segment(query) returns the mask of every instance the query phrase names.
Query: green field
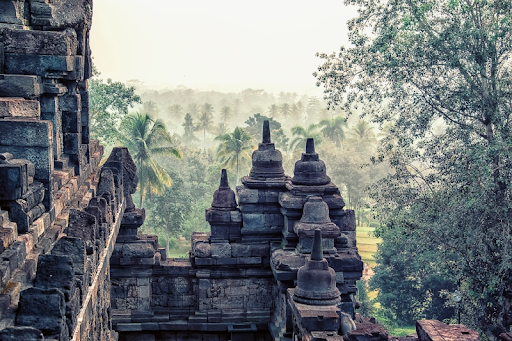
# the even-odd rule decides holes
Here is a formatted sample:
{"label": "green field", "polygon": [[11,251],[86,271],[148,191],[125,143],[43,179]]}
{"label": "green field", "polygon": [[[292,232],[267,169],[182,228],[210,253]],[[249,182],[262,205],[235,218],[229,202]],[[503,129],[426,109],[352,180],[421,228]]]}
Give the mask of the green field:
{"label": "green field", "polygon": [[377,244],[382,241],[380,238],[376,238],[370,235],[375,229],[371,227],[361,226],[356,227],[357,246],[360,254],[364,263],[368,263],[371,267],[377,265],[373,257],[373,256],[377,250]]}

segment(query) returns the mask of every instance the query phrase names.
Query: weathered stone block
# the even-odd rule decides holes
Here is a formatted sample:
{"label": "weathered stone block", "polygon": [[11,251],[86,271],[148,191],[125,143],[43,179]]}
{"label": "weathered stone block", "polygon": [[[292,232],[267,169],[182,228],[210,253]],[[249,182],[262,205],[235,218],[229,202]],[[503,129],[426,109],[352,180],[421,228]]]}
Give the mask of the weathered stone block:
{"label": "weathered stone block", "polygon": [[4,30],[4,47],[6,53],[48,55],[67,56],[76,55],[78,43],[75,30],[71,29],[66,30],[61,32],[51,31],[23,30]]}
{"label": "weathered stone block", "polygon": [[74,64],[75,60],[74,56],[65,56],[43,55],[25,54],[5,53],[5,64],[4,68],[6,74],[27,75],[35,75],[47,78],[60,78],[69,72],[74,71]]}
{"label": "weathered stone block", "polygon": [[342,226],[340,226],[340,230],[343,231],[356,231],[356,224],[355,211],[350,209],[346,209],[346,214],[341,218]]}
{"label": "weathered stone block", "polygon": [[45,254],[47,255],[40,255],[38,259],[37,271],[36,275],[35,286],[44,289],[57,288],[64,293],[66,300],[71,298],[75,291],[76,284],[75,280],[72,260],[70,256],[51,255]]}
{"label": "weathered stone block", "polygon": [[40,117],[40,108],[39,101],[33,100],[26,100],[22,98],[0,98],[0,118],[9,117],[23,117],[36,118]]}
{"label": "weathered stone block", "polygon": [[43,87],[42,82],[40,77],[31,75],[16,75],[0,74],[0,96],[15,97],[21,97],[29,99],[40,95],[43,91]]}
{"label": "weathered stone block", "polygon": [[250,257],[251,255],[251,245],[237,243],[233,243],[231,244],[232,250],[232,257]]}
{"label": "weathered stone block", "polygon": [[94,241],[96,236],[97,230],[97,226],[96,217],[86,212],[74,209],[71,209],[69,215],[68,236],[80,238],[86,242],[90,242]]}
{"label": "weathered stone block", "polygon": [[480,340],[478,332],[472,330],[461,324],[449,325],[437,320],[421,320],[416,322],[416,330],[418,335],[419,341],[476,341]]}
{"label": "weathered stone block", "polygon": [[211,247],[209,243],[207,242],[199,242],[194,244],[193,252],[195,256],[200,258],[211,257]]}
{"label": "weathered stone block", "polygon": [[3,252],[0,256],[2,260],[8,262],[10,267],[11,273],[26,259],[27,255],[26,246],[24,242],[18,241],[12,244],[7,250]]}
{"label": "weathered stone block", "polygon": [[[53,143],[53,130],[52,123],[48,121],[42,121],[30,119],[18,118],[12,118],[10,119],[6,119],[0,120],[0,145],[5,146],[19,146],[42,147],[47,147]],[[12,154],[18,158],[23,157],[14,153]]]}
{"label": "weathered stone block", "polygon": [[83,240],[79,238],[65,236],[67,237],[63,237],[57,242],[52,250],[52,255],[64,256],[68,256],[72,259],[74,273],[77,275],[84,275],[87,263],[86,259],[86,251],[85,244]]}
{"label": "weathered stone block", "polygon": [[128,243],[122,246],[122,258],[151,258],[155,255],[155,251],[152,245],[148,243]]}
{"label": "weathered stone block", "polygon": [[231,245],[228,243],[212,243],[211,246],[211,250],[212,258],[230,258],[231,256]]}
{"label": "weathered stone block", "polygon": [[25,327],[15,326],[10,327],[0,330],[0,341],[15,341],[19,340],[28,341],[35,341],[44,340],[44,336],[40,330],[32,327]]}
{"label": "weathered stone block", "polygon": [[250,214],[243,214],[243,228],[246,229],[255,229],[263,227],[265,222],[264,215],[259,213],[252,213]]}
{"label": "weathered stone block", "polygon": [[18,326],[30,326],[41,330],[44,335],[59,335],[64,327],[67,330],[65,323],[65,303],[64,294],[59,290],[54,288],[50,289],[30,288],[20,292],[19,311],[15,321]]}
{"label": "weathered stone block", "polygon": [[62,131],[65,133],[81,133],[82,131],[81,116],[80,107],[78,110],[74,111],[63,111],[62,114]]}

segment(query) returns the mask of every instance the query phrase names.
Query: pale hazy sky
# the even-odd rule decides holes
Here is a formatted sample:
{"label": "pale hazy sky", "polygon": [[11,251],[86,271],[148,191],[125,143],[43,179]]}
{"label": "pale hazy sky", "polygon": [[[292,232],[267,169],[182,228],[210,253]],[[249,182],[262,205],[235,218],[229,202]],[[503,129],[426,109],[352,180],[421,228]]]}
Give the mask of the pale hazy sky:
{"label": "pale hazy sky", "polygon": [[95,63],[104,78],[122,81],[137,79],[150,86],[174,86],[181,85],[196,88],[238,92],[248,87],[261,88],[271,92],[284,91],[315,91],[315,78],[311,75],[322,62],[314,53],[339,51],[341,45],[347,44],[347,20],[356,15],[355,8],[343,6],[343,0],[251,0],[95,0],[91,36],[91,48]]}

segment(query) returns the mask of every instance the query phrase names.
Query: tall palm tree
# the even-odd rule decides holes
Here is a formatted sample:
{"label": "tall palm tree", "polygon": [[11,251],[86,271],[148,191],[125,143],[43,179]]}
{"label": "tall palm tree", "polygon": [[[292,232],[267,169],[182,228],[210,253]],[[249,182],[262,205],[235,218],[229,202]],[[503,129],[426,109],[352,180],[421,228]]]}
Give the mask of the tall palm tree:
{"label": "tall palm tree", "polygon": [[174,147],[170,136],[163,123],[160,119],[154,120],[147,114],[134,113],[125,117],[121,123],[120,134],[120,142],[127,146],[137,166],[137,171],[140,183],[140,208],[142,208],[146,195],[151,193],[162,194],[166,187],[170,187],[172,183],[172,179],[157,161],[155,160],[154,155],[173,155],[178,158],[182,158],[182,152]]}
{"label": "tall palm tree", "polygon": [[224,123],[218,123],[214,128],[215,133],[217,136],[221,135],[226,134],[228,130],[228,126]]}
{"label": "tall palm tree", "polygon": [[290,112],[291,116],[294,120],[296,120],[300,118],[300,113],[296,103],[293,103],[291,106]]}
{"label": "tall palm tree", "polygon": [[320,144],[322,140],[322,134],[318,130],[319,126],[315,124],[311,124],[306,128],[300,126],[296,126],[291,128],[292,136],[296,136],[293,139],[290,144],[290,149],[293,150],[301,148],[301,149],[305,149],[307,138],[314,138],[316,145]]}
{"label": "tall palm tree", "polygon": [[269,116],[272,118],[276,118],[278,114],[279,110],[279,108],[276,104],[272,104],[268,109]]}
{"label": "tall palm tree", "polygon": [[306,122],[305,107],[301,100],[296,103],[296,106],[299,116],[301,119],[304,118],[304,122]]}
{"label": "tall palm tree", "polygon": [[174,120],[181,120],[183,116],[183,109],[181,105],[177,104],[170,106],[168,110],[171,115],[171,118]]}
{"label": "tall palm tree", "polygon": [[214,110],[212,105],[209,103],[204,103],[201,108],[201,112],[202,114],[206,113],[210,115],[213,115]]}
{"label": "tall palm tree", "polygon": [[183,141],[186,142],[190,142],[198,140],[194,133],[197,129],[195,128],[197,128],[194,124],[193,119],[190,113],[187,113],[184,118],[184,122],[182,125],[184,128]]}
{"label": "tall palm tree", "polygon": [[220,114],[221,118],[225,123],[229,121],[233,116],[231,112],[232,111],[230,107],[226,106],[224,106],[221,110]]}
{"label": "tall palm tree", "polygon": [[206,131],[210,131],[212,129],[213,123],[213,116],[212,114],[205,111],[200,115],[199,121],[198,128],[203,130],[203,147],[205,143],[205,137]]}
{"label": "tall palm tree", "polygon": [[233,104],[233,112],[235,117],[238,117],[240,115],[242,107],[242,100],[238,98],[235,98]]}
{"label": "tall palm tree", "polygon": [[290,105],[287,103],[283,103],[280,107],[280,111],[283,118],[285,119],[290,115],[291,111]]}
{"label": "tall palm tree", "polygon": [[191,118],[196,118],[199,112],[199,108],[197,104],[193,103],[189,103],[187,107],[187,112],[193,117]]}
{"label": "tall palm tree", "polygon": [[345,139],[345,135],[344,130],[347,126],[346,120],[340,116],[330,120],[323,120],[320,122],[321,130],[323,137],[327,138],[334,142],[338,148],[341,146],[341,142]]}
{"label": "tall palm tree", "polygon": [[351,131],[351,135],[357,138],[362,140],[366,140],[370,141],[375,140],[375,133],[373,132],[374,128],[370,124],[370,123],[364,120],[359,120],[357,124],[353,126]]}
{"label": "tall palm tree", "polygon": [[147,101],[143,103],[143,111],[149,115],[156,115],[159,111],[158,107],[156,103],[152,101]]}
{"label": "tall palm tree", "polygon": [[223,167],[235,168],[236,171],[237,184],[239,180],[239,172],[241,163],[249,164],[253,148],[251,135],[245,132],[242,128],[236,127],[233,132],[217,136],[215,139],[222,142],[218,147],[217,153],[217,157]]}

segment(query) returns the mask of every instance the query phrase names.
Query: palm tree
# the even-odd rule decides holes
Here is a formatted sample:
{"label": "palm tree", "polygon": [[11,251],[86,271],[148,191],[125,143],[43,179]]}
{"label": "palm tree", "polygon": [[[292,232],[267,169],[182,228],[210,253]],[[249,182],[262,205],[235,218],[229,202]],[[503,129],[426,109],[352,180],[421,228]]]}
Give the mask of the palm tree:
{"label": "palm tree", "polygon": [[154,120],[147,114],[134,113],[125,117],[121,123],[120,134],[120,142],[127,146],[137,166],[137,171],[140,182],[140,208],[143,208],[143,203],[146,195],[151,193],[162,194],[166,187],[170,187],[172,183],[172,179],[157,161],[155,160],[154,155],[173,155],[178,158],[182,157],[181,151],[172,146],[172,140],[163,123],[160,119]]}
{"label": "palm tree", "polygon": [[360,119],[356,125],[352,127],[351,135],[358,139],[371,141],[376,139],[375,138],[375,134],[373,131],[374,127],[371,127],[369,122]]}
{"label": "palm tree", "polygon": [[291,112],[291,117],[296,120],[300,118],[300,113],[296,103],[294,103],[291,105],[290,114]]}
{"label": "palm tree", "polygon": [[193,118],[197,117],[199,110],[198,105],[194,103],[189,103],[187,107],[187,111],[192,117]]}
{"label": "palm tree", "polygon": [[324,137],[329,139],[335,143],[337,147],[341,147],[341,143],[345,138],[344,129],[347,125],[346,120],[340,116],[330,120],[323,120],[319,123],[322,128],[321,131]]}
{"label": "palm tree", "polygon": [[314,138],[316,145],[320,144],[322,140],[322,134],[318,130],[319,126],[315,124],[311,124],[306,128],[300,126],[296,126],[291,128],[292,136],[296,136],[295,137],[290,144],[290,149],[293,150],[300,148],[305,149],[307,138]]}
{"label": "palm tree", "polygon": [[237,117],[238,117],[241,112],[241,109],[242,103],[241,99],[237,98],[236,97],[233,103],[233,108],[234,116]]}
{"label": "palm tree", "polygon": [[171,118],[174,120],[178,120],[178,121],[182,119],[183,115],[182,109],[183,109],[181,105],[177,104],[174,105],[169,107],[169,113],[171,114]]}
{"label": "palm tree", "polygon": [[219,123],[214,127],[215,133],[217,136],[221,135],[226,134],[228,130],[228,126],[224,123]]}
{"label": "palm tree", "polygon": [[213,116],[212,114],[205,111],[204,111],[200,117],[199,120],[198,128],[203,130],[203,147],[205,143],[205,137],[206,131],[210,131],[212,129],[213,121]]}
{"label": "palm tree", "polygon": [[231,112],[231,108],[227,106],[224,106],[221,110],[220,117],[221,115],[221,119],[225,122],[228,122],[232,117],[233,116]]}
{"label": "palm tree", "polygon": [[155,102],[151,101],[147,101],[143,103],[143,111],[149,115],[156,115],[159,111],[159,110]]}
{"label": "palm tree", "polygon": [[233,133],[227,133],[216,137],[215,140],[221,141],[221,143],[218,147],[217,153],[217,157],[222,166],[223,167],[236,168],[236,178],[238,184],[239,178],[239,174],[240,164],[245,161],[247,163],[251,160],[251,156],[253,149],[252,142],[251,144],[252,139],[251,135],[245,132],[242,128],[236,127]]}
{"label": "palm tree", "polygon": [[291,111],[290,105],[287,103],[283,103],[280,107],[281,114],[284,119],[285,119],[290,115]]}
{"label": "palm tree", "polygon": [[268,112],[271,118],[276,118],[278,114],[279,108],[276,104],[272,104],[268,109]]}
{"label": "palm tree", "polygon": [[305,109],[304,104],[300,101],[299,101],[296,103],[297,109],[298,110],[300,115],[302,115],[304,113]]}
{"label": "palm tree", "polygon": [[198,140],[194,133],[197,129],[193,122],[193,119],[190,113],[187,113],[184,118],[184,122],[182,125],[184,128],[183,140],[186,142],[190,142]]}
{"label": "palm tree", "polygon": [[213,115],[214,110],[212,105],[208,103],[204,103],[202,107],[201,108],[201,112],[202,114],[206,113],[210,115]]}

